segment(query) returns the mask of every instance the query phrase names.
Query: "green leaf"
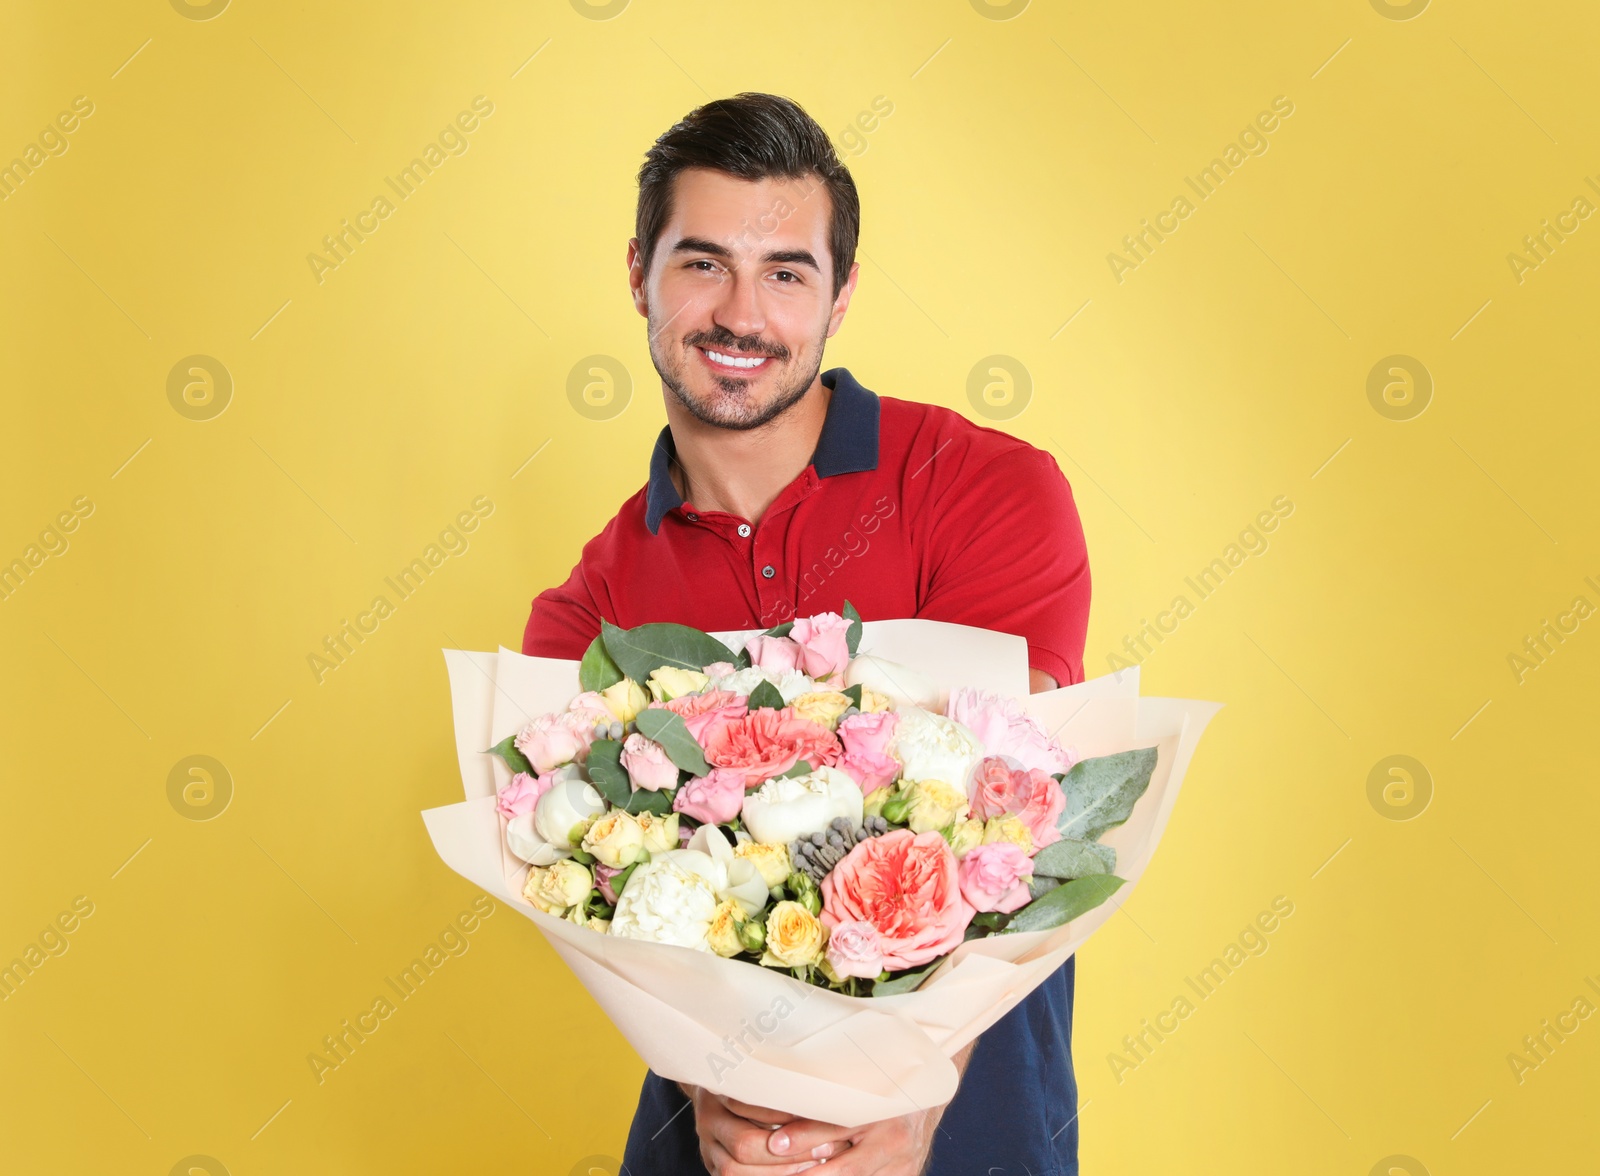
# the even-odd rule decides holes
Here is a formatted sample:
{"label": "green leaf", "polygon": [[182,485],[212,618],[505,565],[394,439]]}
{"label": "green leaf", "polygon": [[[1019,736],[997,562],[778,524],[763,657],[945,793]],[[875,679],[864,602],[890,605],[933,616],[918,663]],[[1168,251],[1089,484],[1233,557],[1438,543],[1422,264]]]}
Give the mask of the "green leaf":
{"label": "green leaf", "polygon": [[581,688],[585,691],[602,691],[622,680],[625,675],[606,651],[602,637],[597,635],[587,649],[580,663],[579,678]]}
{"label": "green leaf", "polygon": [[846,599],[843,604],[841,615],[851,622],[846,630],[848,652],[851,657],[855,656],[862,633],[862,619],[859,613],[850,601]]}
{"label": "green leaf", "polygon": [[688,730],[682,716],[665,707],[647,707],[636,714],[635,724],[638,731],[648,738],[662,745],[668,757],[676,766],[697,776],[703,776],[711,770],[699,744]]}
{"label": "green leaf", "polygon": [[793,627],[794,621],[790,620],[782,623],[766,631],[765,636],[777,638],[788,636]]}
{"label": "green leaf", "polygon": [[1036,873],[1029,879],[1029,891],[1032,898],[1036,899],[1048,892],[1062,885],[1062,880]]}
{"label": "green leaf", "polygon": [[776,778],[796,777],[810,774],[816,770],[810,761],[800,759],[791,768],[779,774]]}
{"label": "green leaf", "polygon": [[1003,927],[1009,920],[1009,915],[1001,912],[979,912],[972,920],[972,924],[991,930],[997,930]]}
{"label": "green leaf", "polygon": [[1048,876],[1056,879],[1071,880],[1098,874],[1109,874],[1115,869],[1116,853],[1112,847],[1073,839],[1064,839],[1046,846],[1033,857],[1033,871],[1036,876]]}
{"label": "green leaf", "polygon": [[839,692],[846,696],[851,700],[851,704],[859,710],[861,706],[862,683],[856,683]]}
{"label": "green leaf", "polygon": [[632,792],[632,785],[626,771],[620,763],[621,743],[610,739],[594,740],[589,749],[586,767],[590,782],[608,803],[617,807],[626,807]]}
{"label": "green leaf", "polygon": [[1124,880],[1113,875],[1093,875],[1055,887],[1016,912],[1006,930],[1012,932],[1047,930],[1065,924],[1100,905],[1124,884]]}
{"label": "green leaf", "polygon": [[897,973],[892,979],[874,981],[871,993],[873,997],[894,995],[915,990],[921,983],[943,960],[937,960],[919,969]]}
{"label": "green leaf", "polygon": [[723,643],[706,633],[688,626],[670,623],[647,623],[625,630],[602,619],[602,638],[605,651],[622,673],[644,686],[654,670],[665,667],[702,671],[704,666],[718,661],[733,662],[736,656]]}
{"label": "green leaf", "polygon": [[675,790],[654,791],[646,789],[640,789],[632,792],[623,806],[628,812],[636,815],[645,812],[665,817],[671,814]]}
{"label": "green leaf", "polygon": [[513,773],[521,773],[536,774],[531,763],[515,746],[515,735],[507,737],[493,747],[487,750],[484,754],[495,754],[504,761]]}
{"label": "green leaf", "polygon": [[1082,841],[1095,841],[1107,830],[1123,823],[1147,788],[1157,760],[1157,748],[1151,747],[1083,760],[1074,765],[1059,784],[1066,797],[1066,805],[1058,820],[1058,828],[1064,837]]}
{"label": "green leaf", "polygon": [[785,704],[779,691],[772,683],[763,680],[750,694],[748,700],[748,708],[753,711],[762,708],[782,709]]}

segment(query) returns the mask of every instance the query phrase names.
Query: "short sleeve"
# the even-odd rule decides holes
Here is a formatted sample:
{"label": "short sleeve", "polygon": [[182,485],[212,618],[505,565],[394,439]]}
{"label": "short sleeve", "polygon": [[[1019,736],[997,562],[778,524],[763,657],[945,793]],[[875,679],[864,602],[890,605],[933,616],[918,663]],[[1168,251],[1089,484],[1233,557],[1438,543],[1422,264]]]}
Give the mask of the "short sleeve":
{"label": "short sleeve", "polygon": [[540,592],[534,599],[523,636],[522,651],[524,655],[580,660],[601,628],[602,616],[616,620],[606,589],[601,554],[613,547],[613,533],[618,521],[614,517],[601,531],[584,545],[579,560],[563,583]]}
{"label": "short sleeve", "polygon": [[931,507],[919,617],[988,628],[1026,637],[1030,667],[1046,671],[1062,686],[1082,681],[1091,585],[1085,537],[1070,486],[1052,455],[1031,445],[994,459],[944,492]]}

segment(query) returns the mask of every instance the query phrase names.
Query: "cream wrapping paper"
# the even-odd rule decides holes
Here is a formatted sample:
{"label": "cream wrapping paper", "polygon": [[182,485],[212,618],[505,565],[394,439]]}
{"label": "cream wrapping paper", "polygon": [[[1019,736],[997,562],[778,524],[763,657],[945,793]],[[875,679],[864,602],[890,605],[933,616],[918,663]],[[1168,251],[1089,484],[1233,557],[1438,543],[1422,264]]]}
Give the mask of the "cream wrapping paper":
{"label": "cream wrapping paper", "polygon": [[[454,870],[532,921],[651,1069],[666,1078],[706,1087],[752,1104],[851,1127],[943,1104],[953,1098],[959,1078],[949,1058],[1051,975],[1123,904],[1142,875],[1168,823],[1184,773],[1217,703],[1138,696],[1137,668],[1040,694],[1028,694],[1027,642],[1019,636],[932,620],[864,621],[859,650],[916,668],[949,690],[966,685],[1010,695],[1081,759],[1152,745],[1160,749],[1152,780],[1127,821],[1100,839],[1118,852],[1116,874],[1127,882],[1111,899],[1068,924],[1048,931],[1003,934],[962,943],[915,992],[886,997],[852,997],[801,982],[788,973],[677,946],[611,937],[540,912],[520,898],[527,866],[505,850],[495,792],[511,778],[502,760],[484,752],[537,715],[561,709],[579,692],[576,661],[528,657],[502,647],[496,653],[444,650],[452,691],[455,734],[466,800],[421,813],[438,854]],[[735,652],[761,630],[713,633]]]}

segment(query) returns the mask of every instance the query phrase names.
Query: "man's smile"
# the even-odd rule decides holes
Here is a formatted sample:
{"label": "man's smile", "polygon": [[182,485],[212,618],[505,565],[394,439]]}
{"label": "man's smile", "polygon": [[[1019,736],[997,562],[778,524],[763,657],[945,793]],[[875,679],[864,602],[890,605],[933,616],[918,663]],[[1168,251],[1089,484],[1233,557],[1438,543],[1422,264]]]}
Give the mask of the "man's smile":
{"label": "man's smile", "polygon": [[696,347],[697,352],[701,354],[709,366],[718,371],[742,373],[752,373],[761,369],[768,363],[771,357],[767,356],[744,356],[718,351],[703,347]]}

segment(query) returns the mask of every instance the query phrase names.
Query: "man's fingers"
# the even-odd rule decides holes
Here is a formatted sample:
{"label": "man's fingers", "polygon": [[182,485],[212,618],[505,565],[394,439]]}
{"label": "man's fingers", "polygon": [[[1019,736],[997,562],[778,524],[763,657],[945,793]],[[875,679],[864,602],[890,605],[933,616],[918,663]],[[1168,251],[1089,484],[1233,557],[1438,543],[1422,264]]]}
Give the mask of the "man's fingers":
{"label": "man's fingers", "polygon": [[770,1125],[782,1125],[797,1119],[795,1115],[772,1108],[761,1107],[725,1096],[713,1094],[716,1099],[731,1112],[755,1123]]}
{"label": "man's fingers", "polygon": [[[845,1127],[809,1119],[794,1119],[770,1134],[767,1140],[768,1150],[777,1155],[800,1157],[817,1155],[832,1156],[848,1147],[852,1137],[860,1134],[861,1128]],[[819,1147],[827,1150],[818,1152]]]}
{"label": "man's fingers", "polygon": [[809,1155],[782,1155],[771,1152],[768,1147],[769,1130],[731,1112],[716,1099],[710,1099],[700,1111],[697,1129],[703,1140],[709,1139],[739,1167],[740,1172],[760,1172],[768,1176],[795,1171],[798,1163],[814,1159]]}
{"label": "man's fingers", "polygon": [[787,1163],[782,1166],[753,1166],[741,1163],[719,1143],[713,1140],[707,1146],[711,1161],[707,1168],[716,1176],[793,1176],[818,1166],[821,1161],[809,1160],[797,1163]]}

